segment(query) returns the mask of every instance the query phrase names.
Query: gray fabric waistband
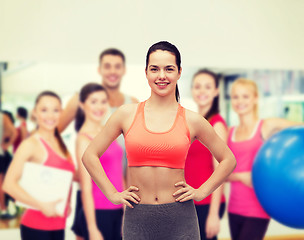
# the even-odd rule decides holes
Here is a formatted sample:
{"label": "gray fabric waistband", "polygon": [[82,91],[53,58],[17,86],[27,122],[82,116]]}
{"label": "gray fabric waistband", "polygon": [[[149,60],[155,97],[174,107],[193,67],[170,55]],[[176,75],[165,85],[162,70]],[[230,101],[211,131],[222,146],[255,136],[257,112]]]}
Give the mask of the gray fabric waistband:
{"label": "gray fabric waistband", "polygon": [[127,207],[125,212],[123,226],[123,240],[150,240],[154,239],[161,240],[198,240],[200,239],[198,223],[196,212],[193,201],[188,201],[183,203],[177,202],[156,205],[150,204],[143,204],[135,205],[133,209]]}

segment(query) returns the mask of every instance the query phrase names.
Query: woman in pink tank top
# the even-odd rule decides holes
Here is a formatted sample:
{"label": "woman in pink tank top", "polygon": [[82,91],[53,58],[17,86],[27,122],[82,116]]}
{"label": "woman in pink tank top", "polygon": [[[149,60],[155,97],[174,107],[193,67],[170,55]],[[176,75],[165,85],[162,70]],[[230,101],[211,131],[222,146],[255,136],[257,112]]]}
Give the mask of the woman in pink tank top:
{"label": "woman in pink tank top", "polygon": [[[109,109],[107,92],[100,84],[90,83],[82,87],[79,95],[80,105],[76,115],[75,127],[78,134],[76,141],[76,156],[79,167],[79,175],[81,190],[82,209],[76,214],[76,221],[80,226],[78,235],[82,236],[86,240],[121,240],[121,235],[122,216],[123,214],[122,204],[116,205],[109,201],[91,178],[81,161],[82,155],[89,144],[100,130],[103,128],[102,123],[106,114]],[[115,140],[100,158],[100,162],[103,166],[106,174],[115,187],[121,191],[123,190],[123,171],[122,167],[123,151],[120,145]]]}
{"label": "woman in pink tank top", "polygon": [[66,193],[68,196],[68,203],[62,216],[57,213],[56,206],[62,199],[50,202],[43,202],[33,197],[18,184],[22,174],[25,162],[30,162],[74,173],[74,164],[65,145],[58,132],[57,127],[61,113],[61,101],[57,94],[49,91],[45,91],[38,95],[35,105],[34,113],[38,126],[34,134],[20,144],[15,154],[6,176],[3,188],[9,194],[16,200],[32,207],[34,209],[27,209],[22,217],[21,224],[21,238],[24,240],[38,240],[42,239],[57,240],[63,240],[66,220],[69,210],[69,205],[71,189]]}
{"label": "woman in pink tank top", "polygon": [[[218,135],[226,142],[228,133],[227,132],[227,126],[225,120],[219,115],[219,75],[207,69],[201,69],[193,77],[191,90],[192,92],[192,96],[198,107],[198,112],[208,120],[215,130]],[[195,201],[196,212],[197,212],[200,231],[200,236],[202,240],[208,239],[212,240],[216,240],[220,229],[220,219],[223,215],[225,210],[225,198],[223,194],[223,185],[210,195],[201,201],[197,202]],[[218,163],[213,157],[209,150],[199,141],[195,140],[191,145],[189,149],[185,166],[185,178],[187,183],[196,188],[205,182],[212,174]]]}
{"label": "woman in pink tank top", "polygon": [[239,125],[235,127],[230,127],[228,138],[228,145],[236,157],[237,162],[237,166],[228,179],[231,183],[231,187],[229,203],[228,207],[230,231],[233,240],[245,240],[263,239],[267,230],[270,218],[259,203],[254,191],[251,178],[251,172],[254,159],[258,151],[264,142],[274,133],[290,126],[300,124],[283,119],[272,118],[261,120],[258,115],[258,89],[255,82],[247,79],[240,78],[232,84],[231,93],[231,101],[232,107],[239,117]]}

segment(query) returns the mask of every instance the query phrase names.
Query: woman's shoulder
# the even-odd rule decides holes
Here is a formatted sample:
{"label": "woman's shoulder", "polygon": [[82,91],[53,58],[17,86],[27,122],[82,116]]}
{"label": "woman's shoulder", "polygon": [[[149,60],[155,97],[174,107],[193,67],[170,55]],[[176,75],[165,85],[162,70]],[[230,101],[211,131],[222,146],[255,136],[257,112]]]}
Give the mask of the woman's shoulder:
{"label": "woman's shoulder", "polygon": [[41,144],[40,142],[40,138],[38,134],[36,133],[34,133],[23,141],[22,142],[20,145],[20,146],[23,145],[27,147],[37,147],[37,145]]}
{"label": "woman's shoulder", "polygon": [[213,126],[217,124],[221,124],[224,125],[225,128],[227,128],[227,124],[224,118],[219,114],[216,114],[212,116],[209,122],[211,122],[209,123]]}
{"label": "woman's shoulder", "polygon": [[78,135],[77,133],[75,144],[76,142],[76,150],[79,149],[86,148],[90,143],[93,139],[93,137],[92,137],[86,133],[82,132],[78,132]]}
{"label": "woman's shoulder", "polygon": [[95,136],[91,133],[84,131],[80,131],[77,133],[76,140],[77,141],[91,141],[94,137],[92,136]]}
{"label": "woman's shoulder", "polygon": [[21,152],[26,155],[35,155],[35,153],[40,152],[39,149],[42,149],[41,140],[40,142],[39,135],[35,134],[34,134],[30,136],[29,137],[22,141],[18,147],[17,151],[20,152]]}
{"label": "woman's shoulder", "polygon": [[215,114],[211,117],[210,122],[213,121],[213,122],[217,122],[221,121],[222,122],[226,122],[222,115],[218,113],[216,114]]}
{"label": "woman's shoulder", "polygon": [[119,107],[113,114],[118,117],[123,119],[135,113],[136,112],[138,107],[141,103],[132,103],[128,104],[125,104]]}
{"label": "woman's shoulder", "polygon": [[133,111],[137,109],[137,106],[141,103],[131,103],[127,104],[124,104],[120,106],[117,110],[119,113],[125,114],[131,112],[129,111]]}
{"label": "woman's shoulder", "polygon": [[192,125],[205,124],[209,123],[208,122],[205,118],[198,113],[191,110],[185,108],[185,113],[187,122]]}

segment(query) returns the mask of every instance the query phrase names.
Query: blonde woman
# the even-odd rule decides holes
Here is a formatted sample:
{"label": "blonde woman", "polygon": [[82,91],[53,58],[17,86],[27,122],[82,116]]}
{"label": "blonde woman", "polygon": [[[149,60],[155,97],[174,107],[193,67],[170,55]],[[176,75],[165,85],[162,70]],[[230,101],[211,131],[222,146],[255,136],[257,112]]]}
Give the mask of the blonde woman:
{"label": "blonde woman", "polygon": [[233,240],[248,240],[263,239],[267,230],[270,218],[259,203],[254,192],[251,179],[251,172],[254,159],[258,151],[264,142],[266,140],[276,132],[293,125],[300,124],[283,119],[277,118],[260,119],[258,112],[258,103],[259,97],[258,92],[258,88],[255,82],[241,77],[232,84],[231,93],[231,99],[232,109],[237,113],[239,120],[239,125],[230,128],[228,136],[228,145],[236,157],[237,162],[237,166],[228,179],[231,183],[231,190],[228,208],[229,218],[229,222],[231,234]]}

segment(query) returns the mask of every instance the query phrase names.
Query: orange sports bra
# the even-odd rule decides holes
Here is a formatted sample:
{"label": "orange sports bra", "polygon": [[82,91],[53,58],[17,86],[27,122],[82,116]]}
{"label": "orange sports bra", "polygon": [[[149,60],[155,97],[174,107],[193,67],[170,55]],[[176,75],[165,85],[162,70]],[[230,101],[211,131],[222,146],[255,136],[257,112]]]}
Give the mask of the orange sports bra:
{"label": "orange sports bra", "polygon": [[162,132],[154,132],[147,129],[145,122],[144,110],[145,102],[138,103],[138,105],[136,114],[132,124],[125,136],[125,144],[128,162],[128,166],[149,166],[173,168],[180,169],[184,169],[186,157],[191,143],[189,130],[185,118],[185,110],[180,104],[179,106],[173,126],[168,131]]}

